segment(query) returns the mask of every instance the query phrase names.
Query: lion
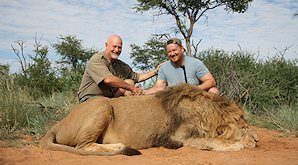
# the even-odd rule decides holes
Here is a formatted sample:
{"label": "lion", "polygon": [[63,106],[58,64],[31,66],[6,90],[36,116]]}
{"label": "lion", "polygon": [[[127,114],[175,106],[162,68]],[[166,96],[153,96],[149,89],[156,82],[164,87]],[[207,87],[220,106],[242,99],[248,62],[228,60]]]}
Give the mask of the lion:
{"label": "lion", "polygon": [[193,147],[201,150],[222,151],[238,151],[247,148],[247,149],[257,147],[258,137],[254,130],[249,127],[244,115],[244,110],[234,102],[222,96],[215,95],[204,91],[195,86],[187,84],[182,84],[170,87],[153,95],[131,96],[115,98],[96,97],[79,104],[63,119],[50,129],[40,141],[41,146],[53,150],[66,151],[83,155],[115,155],[119,154],[130,155],[137,155],[141,154],[140,149],[144,149],[152,147],[163,147],[172,149],[176,149],[185,146]]}

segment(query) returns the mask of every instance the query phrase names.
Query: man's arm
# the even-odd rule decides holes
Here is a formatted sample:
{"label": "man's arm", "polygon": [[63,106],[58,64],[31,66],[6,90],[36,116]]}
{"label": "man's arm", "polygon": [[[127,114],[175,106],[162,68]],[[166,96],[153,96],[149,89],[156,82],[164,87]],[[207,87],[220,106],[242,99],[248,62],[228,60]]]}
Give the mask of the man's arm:
{"label": "man's arm", "polygon": [[105,84],[109,85],[110,86],[121,88],[128,90],[134,93],[140,93],[142,89],[139,88],[134,86],[135,85],[132,85],[117,77],[113,75],[110,75],[108,76],[103,80]]}
{"label": "man's arm", "polygon": [[214,87],[216,84],[216,82],[212,74],[210,72],[208,73],[202,77],[198,79],[201,81],[201,84],[197,86],[201,89],[207,91],[212,87]]}
{"label": "man's arm", "polygon": [[152,70],[146,73],[139,73],[139,77],[138,82],[141,82],[146,80],[156,75],[158,71],[156,70]]}
{"label": "man's arm", "polygon": [[164,80],[157,80],[157,81],[154,87],[147,89],[143,90],[143,94],[147,95],[148,94],[152,94],[165,89],[167,85],[166,81]]}
{"label": "man's arm", "polygon": [[146,73],[139,73],[139,77],[138,82],[141,82],[146,80],[158,74],[158,73],[160,66],[164,63],[159,64],[157,67],[155,67],[157,68]]}

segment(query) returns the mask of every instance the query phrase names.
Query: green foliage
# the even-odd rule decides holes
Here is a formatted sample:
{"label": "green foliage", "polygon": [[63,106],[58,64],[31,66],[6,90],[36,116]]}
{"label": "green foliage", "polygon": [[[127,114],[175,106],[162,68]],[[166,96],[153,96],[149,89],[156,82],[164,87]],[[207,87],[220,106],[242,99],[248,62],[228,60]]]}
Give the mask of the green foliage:
{"label": "green foliage", "polygon": [[53,91],[57,91],[61,89],[60,88],[58,84],[58,79],[56,78],[55,71],[51,68],[51,63],[47,57],[48,49],[47,47],[43,47],[37,46],[35,50],[34,49],[35,55],[36,56],[30,56],[30,57],[33,62],[29,64],[28,68],[25,68],[24,72],[15,74],[15,79],[16,83],[20,86],[23,86],[29,90],[31,95],[32,96],[36,98],[45,95],[50,95]]}
{"label": "green foliage", "polygon": [[87,49],[83,48],[82,44],[82,40],[77,39],[76,36],[75,36],[68,35],[64,37],[62,36],[60,37],[58,42],[54,44],[53,45],[57,53],[61,56],[61,60],[57,62],[61,66],[58,68],[59,76],[59,83],[62,88],[62,90],[67,91],[68,90],[77,91],[79,87],[85,68],[85,66],[90,57],[95,53],[95,50],[91,49]]}
{"label": "green foliage", "polygon": [[256,113],[259,112],[264,112],[266,108],[276,108],[285,105],[292,107],[297,106],[298,86],[298,70],[297,61],[293,60],[286,60],[282,57],[277,56],[264,62],[260,62],[256,61],[252,54],[238,51],[236,52],[228,53],[222,50],[210,50],[206,51],[203,51],[196,56],[203,61],[215,77],[218,83],[218,87],[224,95],[232,99],[240,102],[249,109]]}
{"label": "green foliage", "polygon": [[211,9],[221,6],[225,6],[225,9],[230,11],[242,13],[246,11],[249,5],[252,1],[253,0],[229,0],[211,1],[191,0],[176,0],[172,1],[156,0],[137,0],[139,3],[133,8],[140,12],[151,10],[149,9],[158,9],[161,11],[165,11],[167,12],[163,14],[168,14],[179,13],[185,15],[186,15],[186,12],[190,10],[199,11]]}
{"label": "green foliage", "polygon": [[61,60],[57,63],[63,64],[70,67],[71,70],[78,70],[83,73],[84,71],[84,67],[87,61],[95,52],[95,50],[89,49],[84,49],[82,45],[82,40],[76,38],[76,36],[68,35],[64,37],[62,36],[61,35],[57,43],[53,44],[53,48],[55,48],[56,52],[61,56]]}
{"label": "green foliage", "polygon": [[48,58],[48,46],[42,46],[39,41],[35,41],[35,45],[34,55],[29,55],[30,62],[27,61],[24,54],[24,41],[18,41],[17,43],[20,48],[19,49],[13,48],[13,50],[18,57],[20,61],[22,68],[22,72],[14,74],[14,81],[25,90],[29,92],[30,96],[32,96],[36,99],[43,96],[50,96],[53,92],[62,91],[77,91],[79,87],[85,67],[87,61],[96,50],[90,49],[84,49],[82,45],[82,41],[78,39],[74,36],[69,36],[63,37],[61,36],[59,41],[53,45],[57,52],[61,56],[61,60],[55,63],[61,64],[54,68],[53,68],[52,63]]}
{"label": "green foliage", "polygon": [[134,61],[132,62],[134,66],[135,67],[140,70],[147,71],[154,69],[156,66],[163,62],[167,60],[167,57],[165,49],[165,43],[166,43],[165,39],[161,39],[157,37],[153,37],[141,47],[134,44],[131,44],[130,46],[132,50],[130,58]]}
{"label": "green foliage", "polygon": [[262,77],[264,86],[261,86],[267,90],[268,90],[267,97],[271,98],[273,100],[272,104],[279,106],[280,105],[287,105],[291,107],[293,107],[297,106],[298,102],[297,103],[298,91],[298,71],[297,60],[290,61],[281,56],[277,56],[261,64],[259,70]]}
{"label": "green foliage", "polygon": [[83,73],[79,70],[75,70],[67,68],[61,68],[60,71],[62,73],[60,77],[59,78],[59,83],[62,89],[62,91],[68,91],[77,92],[79,88],[79,86],[81,82]]}
{"label": "green foliage", "polygon": [[232,99],[240,102],[241,101],[246,105],[248,100],[249,102],[249,98],[245,97],[250,95],[250,92],[253,92],[251,88],[253,88],[255,83],[254,81],[258,72],[255,72],[257,63],[255,59],[249,54],[242,52],[234,52],[230,54],[222,50],[216,50],[210,49],[212,50],[203,51],[198,54],[197,58],[201,59],[216,79],[218,87],[224,95]]}

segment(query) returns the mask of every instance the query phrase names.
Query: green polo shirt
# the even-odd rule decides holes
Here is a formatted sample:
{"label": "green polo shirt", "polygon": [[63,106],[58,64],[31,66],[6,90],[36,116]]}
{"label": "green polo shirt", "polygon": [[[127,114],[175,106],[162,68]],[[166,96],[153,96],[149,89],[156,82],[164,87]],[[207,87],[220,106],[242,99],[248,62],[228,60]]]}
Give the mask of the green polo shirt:
{"label": "green polo shirt", "polygon": [[85,70],[79,90],[78,95],[79,99],[87,99],[91,97],[96,96],[114,97],[115,92],[119,89],[118,88],[109,86],[102,81],[107,77],[107,76],[112,75],[116,76],[124,80],[125,79],[131,79],[135,82],[137,82],[139,77],[140,76],[136,73],[132,71],[131,67],[125,63],[120,60],[115,60],[112,64],[109,60],[109,59],[104,56],[104,52],[100,52],[93,55],[88,62]]}

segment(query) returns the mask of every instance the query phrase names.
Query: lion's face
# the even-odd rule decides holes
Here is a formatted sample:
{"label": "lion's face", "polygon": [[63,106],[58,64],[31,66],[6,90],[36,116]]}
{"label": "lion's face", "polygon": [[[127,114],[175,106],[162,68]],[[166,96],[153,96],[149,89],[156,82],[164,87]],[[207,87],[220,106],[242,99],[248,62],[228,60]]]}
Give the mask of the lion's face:
{"label": "lion's face", "polygon": [[[232,123],[224,126],[220,126],[217,131],[219,135],[220,138],[224,140],[228,140],[228,141],[233,143],[237,143],[237,142],[243,145],[244,148],[253,148],[257,146],[257,141],[258,143],[259,139],[257,135],[253,129],[248,127],[246,123],[245,126],[237,124]],[[240,121],[243,122],[245,121]]]}
{"label": "lion's face", "polygon": [[245,147],[246,148],[253,148],[257,146],[257,142],[259,141],[259,138],[253,129],[249,128],[246,129],[242,129],[242,132],[239,134],[243,136],[240,137],[241,140],[240,141]]}
{"label": "lion's face", "polygon": [[217,128],[217,132],[220,138],[228,140],[235,143],[238,142],[244,146],[244,148],[255,148],[259,139],[257,135],[253,129],[248,126],[248,123],[244,116],[245,113],[241,107],[234,103],[233,103],[229,105],[229,110],[230,110],[234,113],[229,113],[227,117],[226,115],[224,119],[226,123],[227,124],[222,125]]}

